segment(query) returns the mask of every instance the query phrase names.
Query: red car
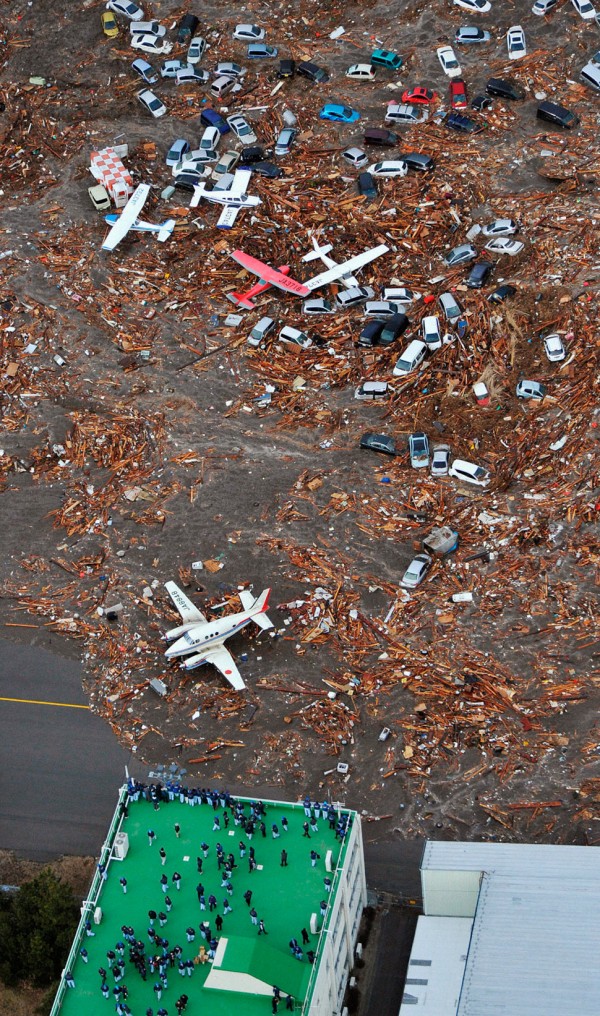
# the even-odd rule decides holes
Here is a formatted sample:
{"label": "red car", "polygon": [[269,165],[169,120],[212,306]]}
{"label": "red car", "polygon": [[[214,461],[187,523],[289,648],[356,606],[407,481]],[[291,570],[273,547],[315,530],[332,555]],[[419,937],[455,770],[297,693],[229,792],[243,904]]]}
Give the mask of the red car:
{"label": "red car", "polygon": [[459,78],[456,78],[450,81],[449,91],[450,93],[450,104],[453,109],[462,109],[467,108],[468,103],[467,98],[467,91],[465,81]]}
{"label": "red car", "polygon": [[424,87],[419,86],[414,88],[405,90],[402,94],[402,103],[415,104],[429,104],[439,97],[437,93]]}

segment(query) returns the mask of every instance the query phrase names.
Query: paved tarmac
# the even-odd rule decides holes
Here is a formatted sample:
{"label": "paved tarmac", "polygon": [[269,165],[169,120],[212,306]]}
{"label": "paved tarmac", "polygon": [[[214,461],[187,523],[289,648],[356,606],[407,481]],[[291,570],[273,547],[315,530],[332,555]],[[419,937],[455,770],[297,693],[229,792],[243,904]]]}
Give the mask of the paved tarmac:
{"label": "paved tarmac", "polygon": [[136,775],[141,771],[130,754],[121,748],[108,725],[88,710],[81,684],[81,666],[38,647],[26,647],[0,639],[0,848],[14,850],[20,856],[38,861],[46,861],[61,855],[96,855],[102,845],[116,804],[118,788],[124,780],[126,764]]}

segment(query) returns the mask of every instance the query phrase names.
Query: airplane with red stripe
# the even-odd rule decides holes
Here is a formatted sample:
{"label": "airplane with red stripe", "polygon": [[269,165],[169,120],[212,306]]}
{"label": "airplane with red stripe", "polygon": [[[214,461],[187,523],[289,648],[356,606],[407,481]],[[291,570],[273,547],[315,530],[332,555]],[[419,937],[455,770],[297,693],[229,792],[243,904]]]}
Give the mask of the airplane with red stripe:
{"label": "airplane with red stripe", "polygon": [[246,293],[233,292],[227,295],[229,299],[247,309],[253,309],[252,297],[272,286],[301,297],[309,296],[311,292],[347,275],[369,263],[390,250],[386,245],[382,244],[349,259],[348,261],[334,265],[318,275],[302,283],[290,277],[288,265],[277,269],[240,250],[236,250],[230,253],[231,257],[249,271],[258,276],[259,282]]}

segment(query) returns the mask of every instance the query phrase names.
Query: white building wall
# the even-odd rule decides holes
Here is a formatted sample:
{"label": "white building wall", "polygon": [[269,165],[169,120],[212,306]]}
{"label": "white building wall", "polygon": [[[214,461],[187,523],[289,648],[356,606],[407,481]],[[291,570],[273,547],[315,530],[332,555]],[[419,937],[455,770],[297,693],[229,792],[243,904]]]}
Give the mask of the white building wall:
{"label": "white building wall", "polygon": [[321,933],[317,961],[313,967],[314,981],[308,992],[304,1010],[305,1016],[333,1016],[340,1013],[349,974],[354,964],[354,956],[361,916],[367,900],[367,894],[361,824],[359,816],[355,815],[347,846],[344,867],[336,872],[332,895],[335,891],[335,898],[325,926]]}
{"label": "white building wall", "polygon": [[465,917],[473,917],[475,913],[480,886],[482,872],[477,870],[450,870],[422,869],[421,874],[423,894],[423,904],[424,914],[430,916]]}

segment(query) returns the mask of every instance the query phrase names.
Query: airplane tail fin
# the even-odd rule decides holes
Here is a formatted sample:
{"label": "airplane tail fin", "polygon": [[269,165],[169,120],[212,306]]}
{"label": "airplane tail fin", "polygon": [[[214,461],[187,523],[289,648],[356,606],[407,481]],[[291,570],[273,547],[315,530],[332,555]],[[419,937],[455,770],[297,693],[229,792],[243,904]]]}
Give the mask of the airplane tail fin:
{"label": "airplane tail fin", "polygon": [[246,309],[251,310],[255,308],[254,302],[243,295],[245,294],[235,291],[226,294],[227,298],[228,299],[235,304],[240,306]]}
{"label": "airplane tail fin", "polygon": [[161,226],[160,230],[158,231],[157,238],[158,242],[165,242],[171,235],[173,231],[175,224],[175,219],[167,219]]}
{"label": "airplane tail fin", "polygon": [[305,262],[309,262],[319,258],[323,255],[328,254],[332,249],[332,244],[325,244],[321,246],[315,236],[312,236],[313,250],[303,256],[302,260]]}
{"label": "airplane tail fin", "polygon": [[252,621],[258,625],[263,630],[271,630],[274,626],[266,614],[266,609],[268,605],[271,589],[269,588],[264,590],[254,602],[251,609],[257,612],[252,614]]}

